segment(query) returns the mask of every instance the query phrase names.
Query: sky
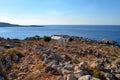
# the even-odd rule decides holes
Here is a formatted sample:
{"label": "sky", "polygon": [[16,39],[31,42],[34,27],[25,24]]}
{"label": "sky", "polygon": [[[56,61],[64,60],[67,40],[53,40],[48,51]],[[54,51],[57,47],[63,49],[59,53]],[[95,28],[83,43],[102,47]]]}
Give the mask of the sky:
{"label": "sky", "polygon": [[27,25],[25,24],[40,25],[77,25],[120,25],[120,0],[0,0],[0,22],[6,22],[18,24],[22,24]]}

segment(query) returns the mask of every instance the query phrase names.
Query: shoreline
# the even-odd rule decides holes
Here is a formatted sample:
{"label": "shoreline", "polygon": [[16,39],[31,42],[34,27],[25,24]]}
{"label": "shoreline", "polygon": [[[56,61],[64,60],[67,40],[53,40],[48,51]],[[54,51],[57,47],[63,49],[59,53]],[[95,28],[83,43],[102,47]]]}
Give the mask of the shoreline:
{"label": "shoreline", "polygon": [[[120,47],[120,45],[117,41],[111,40],[105,38],[101,40],[96,40],[84,37],[75,36],[65,35],[52,35],[47,37],[58,36],[59,36],[64,38],[68,40],[71,39],[74,41],[83,42],[90,43],[103,44],[107,45]],[[13,38],[8,38],[0,37],[1,39],[8,40],[22,40],[20,41],[29,40],[35,40],[35,37],[37,41],[37,39],[40,40],[45,36],[41,37],[38,35],[34,35],[36,36],[27,37],[23,39],[19,39],[15,38],[11,39]]]}

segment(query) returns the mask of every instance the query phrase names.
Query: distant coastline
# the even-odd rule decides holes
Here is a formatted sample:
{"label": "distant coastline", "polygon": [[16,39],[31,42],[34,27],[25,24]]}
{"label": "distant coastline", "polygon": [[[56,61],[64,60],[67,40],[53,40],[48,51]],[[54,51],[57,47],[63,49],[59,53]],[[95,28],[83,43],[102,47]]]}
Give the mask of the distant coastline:
{"label": "distant coastline", "polygon": [[25,25],[13,24],[4,22],[0,22],[0,27],[44,27],[41,25]]}

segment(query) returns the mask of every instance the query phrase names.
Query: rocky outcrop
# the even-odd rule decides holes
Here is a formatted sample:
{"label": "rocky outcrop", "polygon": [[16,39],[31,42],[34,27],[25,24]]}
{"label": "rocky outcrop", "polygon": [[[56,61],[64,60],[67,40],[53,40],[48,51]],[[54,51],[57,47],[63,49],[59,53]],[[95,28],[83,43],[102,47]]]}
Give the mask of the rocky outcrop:
{"label": "rocky outcrop", "polygon": [[[92,41],[88,39],[85,39],[86,43],[84,42],[84,38],[75,37],[72,37],[73,41],[69,42],[66,42],[65,50],[58,44],[51,41],[52,42],[48,42],[40,41],[40,37],[35,37],[37,38],[30,38],[26,40],[8,40],[4,41],[4,40],[0,42],[0,80],[7,80],[5,79],[12,80],[54,80],[52,79],[61,80],[119,80],[120,78],[120,74],[119,76],[120,71],[120,67],[119,52],[120,51],[119,47],[110,46],[110,47],[106,45],[102,45],[102,49],[100,44],[87,44]],[[66,37],[69,38],[69,37],[70,36]]]}

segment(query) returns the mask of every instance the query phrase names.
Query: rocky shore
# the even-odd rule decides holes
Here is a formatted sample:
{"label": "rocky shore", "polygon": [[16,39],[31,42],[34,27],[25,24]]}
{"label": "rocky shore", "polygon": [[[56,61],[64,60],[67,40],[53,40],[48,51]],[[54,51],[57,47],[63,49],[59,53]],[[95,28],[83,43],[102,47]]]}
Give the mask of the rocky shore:
{"label": "rocky shore", "polygon": [[[120,49],[119,45],[116,41],[112,41],[107,39],[102,39],[104,40],[100,41],[93,40],[86,38],[81,37],[64,35],[60,36],[62,37],[67,41],[63,44],[59,43],[58,42],[53,40],[49,37],[38,37],[40,36],[29,37],[23,40],[15,39],[9,39],[0,38],[0,80],[120,80]],[[56,35],[59,36],[61,35]]]}

